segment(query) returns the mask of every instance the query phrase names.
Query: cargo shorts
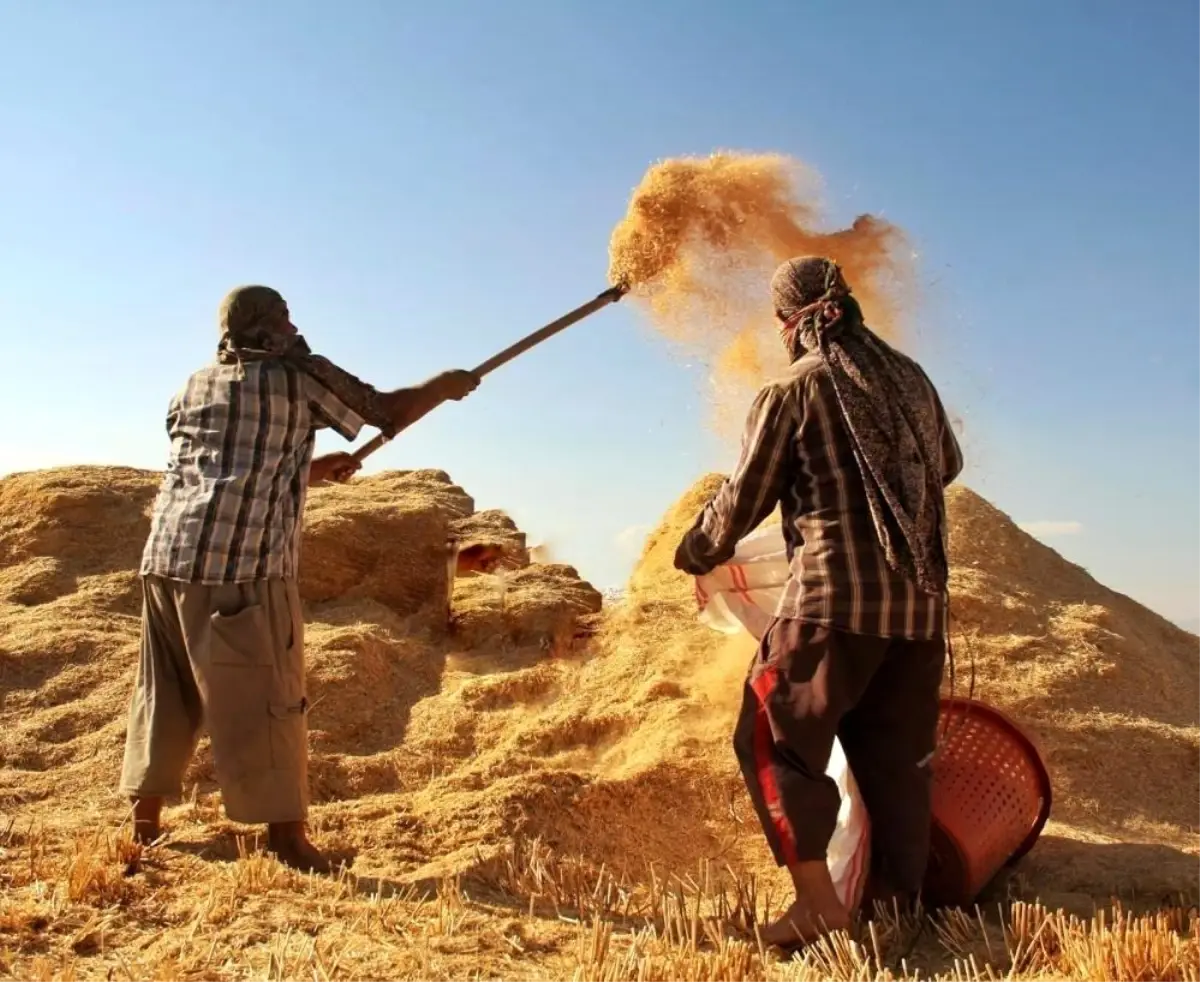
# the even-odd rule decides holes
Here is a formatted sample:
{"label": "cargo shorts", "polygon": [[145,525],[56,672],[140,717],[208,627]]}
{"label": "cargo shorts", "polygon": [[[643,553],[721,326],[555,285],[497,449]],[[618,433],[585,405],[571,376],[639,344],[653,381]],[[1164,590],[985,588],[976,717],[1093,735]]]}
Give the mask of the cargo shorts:
{"label": "cargo shorts", "polygon": [[175,581],[151,575],[143,578],[143,613],[140,655],[130,708],[120,791],[129,797],[173,797],[180,794],[184,774],[202,731],[210,736],[215,771],[229,819],[246,824],[303,821],[308,807],[306,695],[302,611],[296,582],[275,579],[213,586]]}

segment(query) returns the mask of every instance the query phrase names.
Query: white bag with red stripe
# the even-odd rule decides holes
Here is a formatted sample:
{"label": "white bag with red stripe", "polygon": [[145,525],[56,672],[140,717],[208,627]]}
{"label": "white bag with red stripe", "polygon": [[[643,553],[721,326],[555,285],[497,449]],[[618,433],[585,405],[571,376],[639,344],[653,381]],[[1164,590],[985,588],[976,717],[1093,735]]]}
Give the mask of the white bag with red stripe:
{"label": "white bag with red stripe", "polygon": [[[740,542],[734,555],[728,562],[695,581],[701,621],[716,630],[730,635],[745,631],[760,641],[771,620],[790,573],[782,530],[777,524],[757,530]],[[826,772],[837,784],[841,799],[837,822],[827,853],[829,867],[838,896],[847,908],[853,912],[861,900],[870,861],[870,822],[860,793],[849,767],[840,741],[835,740]]]}

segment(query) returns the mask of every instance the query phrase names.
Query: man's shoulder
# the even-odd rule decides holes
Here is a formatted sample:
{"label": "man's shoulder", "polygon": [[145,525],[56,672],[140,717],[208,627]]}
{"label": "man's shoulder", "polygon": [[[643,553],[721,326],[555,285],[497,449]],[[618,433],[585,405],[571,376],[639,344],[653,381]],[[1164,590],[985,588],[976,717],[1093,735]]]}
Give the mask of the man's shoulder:
{"label": "man's shoulder", "polygon": [[268,394],[273,403],[280,399],[303,401],[304,395],[301,374],[295,367],[280,359],[264,359],[230,364],[213,361],[194,371],[174,397],[173,404],[181,408],[195,408],[210,404],[225,404],[235,400],[244,402],[248,399],[257,400],[264,394]]}
{"label": "man's shoulder", "polygon": [[763,383],[759,389],[755,402],[760,409],[772,405],[791,405],[793,409],[804,402],[805,392],[811,379],[828,372],[819,356],[805,356],[793,363],[784,371]]}
{"label": "man's shoulder", "polygon": [[780,391],[797,391],[803,388],[812,378],[828,377],[828,370],[820,354],[806,354],[792,363],[787,370],[767,382],[763,389],[774,389]]}
{"label": "man's shoulder", "polygon": [[192,373],[188,380],[189,387],[193,387],[198,383],[220,383],[246,385],[254,386],[264,380],[285,378],[301,375],[300,371],[293,365],[281,358],[263,358],[237,363],[223,363],[215,360],[203,366]]}

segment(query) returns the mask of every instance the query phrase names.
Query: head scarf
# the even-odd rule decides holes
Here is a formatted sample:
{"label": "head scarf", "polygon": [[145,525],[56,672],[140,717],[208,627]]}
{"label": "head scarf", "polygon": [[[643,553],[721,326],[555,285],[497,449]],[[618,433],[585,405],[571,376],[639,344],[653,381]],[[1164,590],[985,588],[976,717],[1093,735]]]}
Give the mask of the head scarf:
{"label": "head scarf", "polygon": [[328,389],[369,424],[391,436],[393,425],[377,390],[320,356],[314,355],[305,340],[293,327],[286,302],[280,293],[268,286],[241,286],[224,297],[219,312],[219,339],[217,357],[218,363],[243,365],[248,362],[275,359],[285,361],[314,379]]}
{"label": "head scarf", "polygon": [[829,372],[844,422],[850,434],[874,525],[889,566],[927,593],[943,593],[947,587],[948,573],[944,536],[944,498],[941,470],[941,418],[927,396],[929,383],[920,367],[869,330],[838,265],[828,258],[802,257],[783,263],[772,278],[771,291],[775,309],[784,322],[781,334],[794,360],[807,352],[819,355]]}

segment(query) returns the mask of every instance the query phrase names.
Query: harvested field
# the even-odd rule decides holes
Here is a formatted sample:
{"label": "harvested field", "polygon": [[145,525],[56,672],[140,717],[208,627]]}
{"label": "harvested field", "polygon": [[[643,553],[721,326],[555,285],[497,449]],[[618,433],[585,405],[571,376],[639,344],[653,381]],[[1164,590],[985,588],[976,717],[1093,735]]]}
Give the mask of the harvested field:
{"label": "harvested field", "polygon": [[[76,468],[0,478],[0,978],[932,978],[1200,978],[1197,891],[1198,642],[1033,541],[982,499],[962,489],[951,497],[960,690],[969,657],[976,665],[976,693],[1024,722],[1041,742],[1057,787],[1054,821],[1029,859],[988,893],[981,911],[905,923],[885,916],[853,944],[845,938],[783,964],[744,933],[749,912],[783,898],[727,748],[747,650],[697,625],[689,582],[670,568],[675,541],[717,479],[700,481],[652,532],[624,599],[601,613],[600,596],[567,565],[529,564],[523,536],[498,513],[477,513],[469,496],[438,471],[386,474],[312,492],[303,564],[309,652],[314,839],[348,865],[340,878],[296,876],[259,853],[254,831],[225,821],[204,747],[193,763],[188,798],[168,811],[166,841],[145,851],[130,844],[115,786],[138,636],[138,562],[157,474],[112,468]],[[505,543],[513,563],[491,574],[454,578],[450,541]]]}

